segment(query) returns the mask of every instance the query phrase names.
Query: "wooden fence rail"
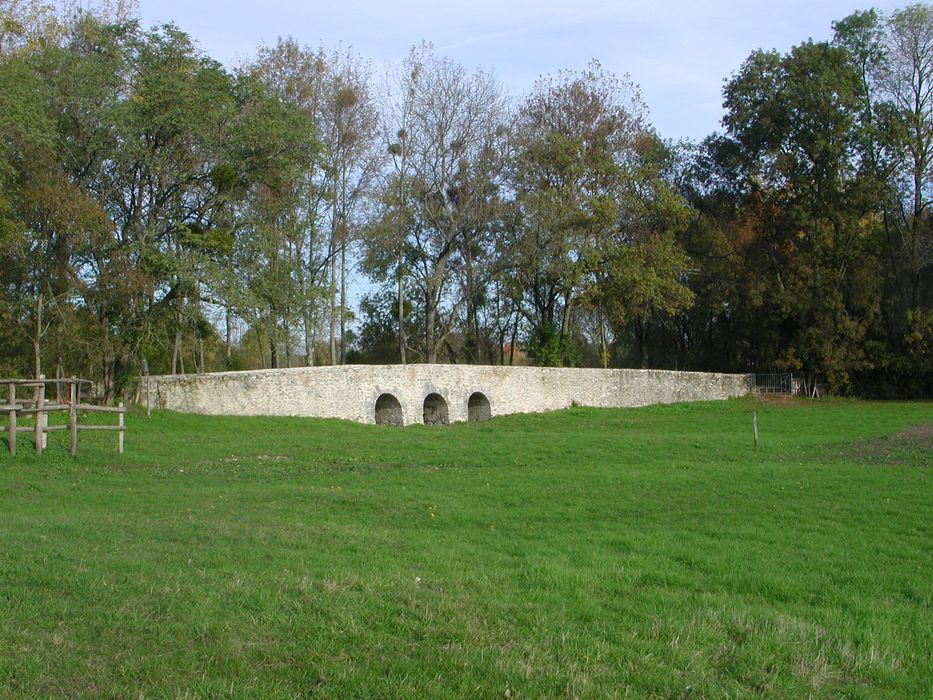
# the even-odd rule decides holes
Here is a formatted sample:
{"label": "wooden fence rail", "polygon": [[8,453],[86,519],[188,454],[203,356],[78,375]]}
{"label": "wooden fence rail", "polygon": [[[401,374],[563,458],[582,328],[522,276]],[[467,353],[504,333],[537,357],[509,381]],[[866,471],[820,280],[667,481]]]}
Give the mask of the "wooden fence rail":
{"label": "wooden fence rail", "polygon": [[[117,431],[117,451],[122,454],[124,450],[125,416],[126,409],[122,403],[115,407],[81,403],[81,386],[90,385],[89,381],[72,377],[68,378],[30,380],[0,379],[0,387],[5,387],[7,392],[6,402],[0,404],[0,414],[7,417],[8,444],[10,454],[15,456],[17,449],[17,432],[32,432],[36,454],[40,454],[45,446],[47,432],[65,430],[70,431],[70,454],[75,455],[77,451],[79,431],[92,430],[102,430]],[[82,425],[78,423],[78,411],[85,413],[117,413],[117,425]],[[48,415],[57,412],[68,412],[68,425],[48,425]],[[46,386],[50,384],[56,384],[56,402],[46,402]],[[18,426],[17,421],[19,416],[34,416],[34,426]],[[17,396],[18,389],[31,389],[32,398],[26,398],[21,394]],[[67,389],[67,400],[61,400],[63,386]]]}

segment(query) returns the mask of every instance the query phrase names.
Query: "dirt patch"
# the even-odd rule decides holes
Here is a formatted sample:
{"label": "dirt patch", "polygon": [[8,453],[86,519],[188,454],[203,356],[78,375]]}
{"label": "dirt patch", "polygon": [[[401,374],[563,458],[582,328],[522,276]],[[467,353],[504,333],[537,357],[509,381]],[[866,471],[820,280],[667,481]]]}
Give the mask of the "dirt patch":
{"label": "dirt patch", "polygon": [[847,446],[841,456],[865,463],[892,466],[921,467],[933,467],[933,422],[911,426],[897,433],[884,437],[857,441]]}
{"label": "dirt patch", "polygon": [[784,393],[756,393],[749,394],[750,399],[758,403],[773,406],[778,406],[782,407],[798,405],[803,405],[807,403],[806,399],[795,395]]}
{"label": "dirt patch", "polygon": [[897,434],[893,437],[903,437],[904,439],[915,440],[922,442],[928,447],[933,447],[933,422],[912,426]]}

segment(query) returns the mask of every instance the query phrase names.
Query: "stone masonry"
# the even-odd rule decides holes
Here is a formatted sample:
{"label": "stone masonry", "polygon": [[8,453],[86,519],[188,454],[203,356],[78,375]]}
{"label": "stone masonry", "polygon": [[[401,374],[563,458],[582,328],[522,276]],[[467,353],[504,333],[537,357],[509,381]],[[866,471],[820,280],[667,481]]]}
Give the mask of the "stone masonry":
{"label": "stone masonry", "polygon": [[[652,404],[727,399],[748,393],[746,375],[652,370],[617,369],[613,370],[494,366],[412,364],[408,365],[355,365],[212,373],[197,375],[152,376],[149,380],[151,406],[183,412],[219,415],[298,416],[347,419],[363,423],[376,423],[376,404],[380,402],[380,422],[411,424],[465,421],[510,414],[563,409],[573,404],[597,407],[631,407]],[[395,420],[384,418],[394,409]]]}

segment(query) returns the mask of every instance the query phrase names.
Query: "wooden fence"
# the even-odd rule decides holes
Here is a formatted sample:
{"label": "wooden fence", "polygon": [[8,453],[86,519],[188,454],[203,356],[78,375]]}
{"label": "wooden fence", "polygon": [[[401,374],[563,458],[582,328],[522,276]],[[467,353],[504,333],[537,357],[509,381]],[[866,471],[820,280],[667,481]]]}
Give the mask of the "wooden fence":
{"label": "wooden fence", "polygon": [[[52,431],[66,430],[70,431],[70,454],[75,455],[77,451],[79,431],[90,430],[117,431],[117,451],[123,454],[126,409],[122,403],[115,407],[81,403],[83,387],[90,387],[91,381],[73,378],[30,380],[0,379],[0,388],[6,387],[6,400],[0,404],[0,415],[6,415],[9,452],[15,456],[17,448],[17,432],[31,432],[36,453],[40,455],[45,446],[47,434]],[[78,424],[78,413],[116,413],[118,421],[116,425]],[[68,413],[68,424],[48,425],[48,416],[58,412]],[[17,426],[17,419],[22,416],[34,416],[33,426]],[[55,397],[47,401],[47,385],[55,385]]]}

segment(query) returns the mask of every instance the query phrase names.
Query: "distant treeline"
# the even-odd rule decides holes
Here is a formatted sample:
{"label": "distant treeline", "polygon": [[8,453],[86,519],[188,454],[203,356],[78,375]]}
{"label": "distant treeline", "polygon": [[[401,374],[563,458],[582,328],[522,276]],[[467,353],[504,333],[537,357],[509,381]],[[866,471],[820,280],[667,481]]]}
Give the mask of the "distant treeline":
{"label": "distant treeline", "polygon": [[[541,78],[521,100],[508,96],[493,74],[465,69],[422,43],[385,75],[351,51],[304,47],[289,39],[259,48],[250,63],[231,71],[202,53],[182,30],[170,25],[145,30],[123,3],[66,10],[37,1],[0,3],[0,375],[71,374],[95,378],[109,397],[127,391],[139,374],[348,362],[437,362],[650,367],[747,372],[792,371],[837,393],[889,396],[933,396],[933,6],[913,5],[889,15],[860,11],[835,23],[832,42],[804,42],[786,53],[754,51],[724,87],[724,130],[699,143],[667,142],[650,126],[637,86],[591,62],[589,69]],[[372,291],[352,310],[348,301],[363,276]]]}

